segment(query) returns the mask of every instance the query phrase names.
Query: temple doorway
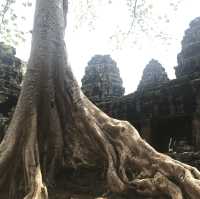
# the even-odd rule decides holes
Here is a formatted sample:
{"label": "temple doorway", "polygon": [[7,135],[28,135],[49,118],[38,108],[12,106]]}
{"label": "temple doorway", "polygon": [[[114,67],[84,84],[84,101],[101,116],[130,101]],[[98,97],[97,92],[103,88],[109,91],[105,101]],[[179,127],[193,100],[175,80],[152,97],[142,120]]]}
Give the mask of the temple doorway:
{"label": "temple doorway", "polygon": [[172,151],[176,151],[180,149],[182,144],[183,145],[188,145],[188,146],[192,145],[192,121],[190,116],[178,116],[174,117],[160,118],[153,119],[151,123],[152,137],[152,145],[160,152],[166,153],[167,152]]}

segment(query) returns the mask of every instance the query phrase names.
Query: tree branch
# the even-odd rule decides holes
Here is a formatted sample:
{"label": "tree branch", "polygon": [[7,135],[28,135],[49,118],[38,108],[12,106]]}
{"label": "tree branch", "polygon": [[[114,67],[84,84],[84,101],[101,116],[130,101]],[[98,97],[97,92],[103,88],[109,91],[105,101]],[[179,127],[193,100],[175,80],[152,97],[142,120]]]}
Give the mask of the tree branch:
{"label": "tree branch", "polygon": [[67,18],[66,20],[68,9],[68,0],[63,0],[63,12],[65,25],[66,28],[67,22]]}
{"label": "tree branch", "polygon": [[1,15],[1,20],[0,29],[1,31],[2,25],[1,24],[5,25],[4,19],[7,12],[8,12],[9,8],[12,3],[11,0],[6,0],[6,2],[3,8]]}
{"label": "tree branch", "polygon": [[133,17],[129,31],[128,30],[127,35],[129,35],[133,27],[135,18],[137,17],[136,11],[137,7],[138,0],[135,0],[133,11],[133,13],[134,17]]}

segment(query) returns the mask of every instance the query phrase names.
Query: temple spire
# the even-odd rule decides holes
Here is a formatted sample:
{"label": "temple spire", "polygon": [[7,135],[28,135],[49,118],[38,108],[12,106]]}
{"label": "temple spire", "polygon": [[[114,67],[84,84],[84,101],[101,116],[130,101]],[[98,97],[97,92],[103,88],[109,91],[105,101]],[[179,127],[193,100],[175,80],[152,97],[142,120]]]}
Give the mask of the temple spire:
{"label": "temple spire", "polygon": [[122,85],[122,79],[121,79],[119,70],[116,63],[110,56],[111,55],[95,55],[88,63],[88,65],[85,70],[85,74],[82,80],[82,89],[85,94],[94,102],[98,103],[112,100],[114,98],[123,96],[124,92],[124,89]]}
{"label": "temple spire", "polygon": [[169,81],[167,74],[162,66],[157,60],[153,59],[146,65],[146,66],[143,71],[143,75],[141,80],[138,86],[138,90],[146,89],[151,88],[152,88],[159,85],[163,83],[165,83]]}

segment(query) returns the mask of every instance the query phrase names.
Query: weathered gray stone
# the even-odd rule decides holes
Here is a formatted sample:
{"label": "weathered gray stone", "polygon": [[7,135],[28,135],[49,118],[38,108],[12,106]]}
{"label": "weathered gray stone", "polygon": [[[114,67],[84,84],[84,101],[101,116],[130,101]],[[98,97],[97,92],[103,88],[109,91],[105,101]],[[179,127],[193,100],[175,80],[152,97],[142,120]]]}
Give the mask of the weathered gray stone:
{"label": "weathered gray stone", "polygon": [[178,65],[175,69],[177,78],[180,78],[184,76],[194,76],[194,75],[198,76],[200,73],[200,17],[198,17],[191,22],[189,27],[185,32],[185,34],[182,41],[182,49],[180,53],[179,53],[177,57]]}
{"label": "weathered gray stone", "polygon": [[88,65],[85,70],[85,74],[82,80],[82,89],[85,94],[89,97],[91,101],[96,102],[109,101],[113,99],[114,98],[123,96],[124,92],[124,88],[122,86],[122,80],[120,77],[119,70],[117,66],[115,61],[108,55],[95,55],[88,63]]}
{"label": "weathered gray stone", "polygon": [[21,61],[17,58],[15,56],[15,49],[3,43],[0,43],[0,141],[3,136],[3,132],[4,132],[6,128],[15,106],[17,101],[20,90],[20,85],[22,80]]}
{"label": "weathered gray stone", "polygon": [[156,86],[160,85],[169,81],[167,74],[161,64],[156,60],[152,59],[147,65],[144,70],[142,78],[138,86],[138,90],[152,88]]}

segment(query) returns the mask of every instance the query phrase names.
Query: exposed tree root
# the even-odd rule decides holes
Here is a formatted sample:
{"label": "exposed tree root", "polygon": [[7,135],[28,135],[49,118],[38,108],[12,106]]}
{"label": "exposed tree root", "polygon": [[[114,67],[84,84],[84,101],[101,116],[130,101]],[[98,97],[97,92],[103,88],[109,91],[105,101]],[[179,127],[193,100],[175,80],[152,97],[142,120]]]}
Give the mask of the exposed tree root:
{"label": "exposed tree root", "polygon": [[[29,61],[27,73],[17,107],[10,125],[0,146],[0,199],[58,199],[70,198],[73,193],[69,185],[69,179],[75,182],[76,193],[90,192],[89,186],[100,178],[98,195],[103,195],[103,192],[125,194],[133,192],[145,197],[158,198],[187,199],[200,199],[200,172],[196,169],[157,152],[141,138],[137,130],[126,121],[121,121],[111,118],[97,108],[83,95],[68,65],[64,43],[64,28],[66,23],[64,18],[67,7],[67,0],[37,0],[31,57]],[[88,175],[81,178],[78,174],[83,168],[87,168]],[[92,174],[93,180],[82,183]],[[55,191],[60,192],[60,196],[56,196]],[[93,173],[96,168],[98,174]],[[94,196],[96,190],[92,190]],[[70,170],[74,172],[70,174]]]}

